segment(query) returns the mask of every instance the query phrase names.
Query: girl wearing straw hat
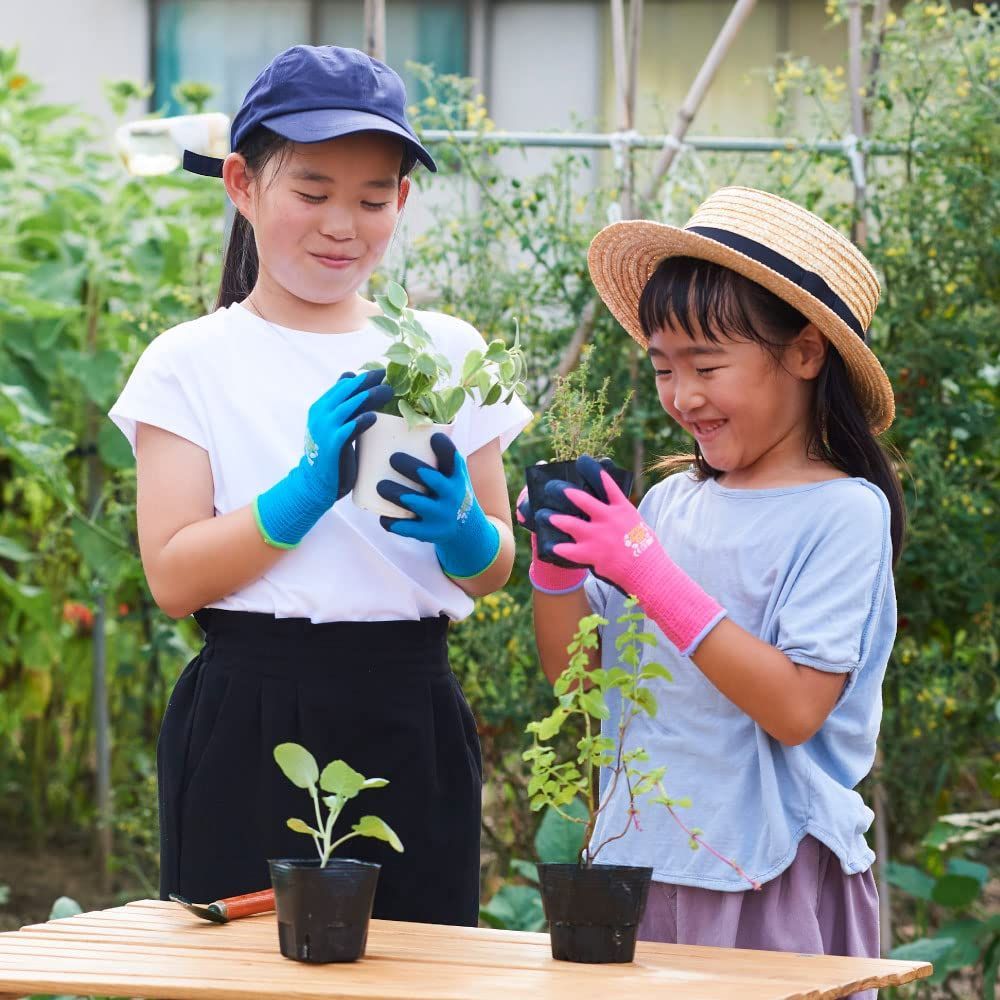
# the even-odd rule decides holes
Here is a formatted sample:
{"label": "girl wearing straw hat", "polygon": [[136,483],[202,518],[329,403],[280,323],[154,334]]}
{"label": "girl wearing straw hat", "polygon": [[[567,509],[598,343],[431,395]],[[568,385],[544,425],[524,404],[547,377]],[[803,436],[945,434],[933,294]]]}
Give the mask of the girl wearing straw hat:
{"label": "girl wearing straw hat", "polygon": [[[165,713],[157,747],[161,843],[161,892],[204,902],[267,887],[269,858],[302,856],[301,836],[286,828],[286,817],[300,815],[302,792],[285,779],[272,757],[277,743],[303,743],[323,763],[340,757],[365,775],[389,779],[376,804],[349,802],[339,820],[347,829],[370,807],[400,835],[404,853],[369,838],[352,842],[352,856],[381,864],[373,915],[387,919],[467,925],[478,922],[482,764],[475,722],[447,659],[447,623],[470,614],[474,597],[504,586],[512,564],[514,543],[501,452],[531,417],[524,405],[465,402],[450,439],[434,436],[437,469],[397,452],[391,463],[407,482],[384,480],[379,486],[418,517],[381,519],[346,500],[357,478],[356,442],[392,394],[382,370],[356,375],[392,343],[374,322],[380,310],[360,293],[391,243],[417,161],[436,169],[406,119],[404,83],[391,68],[353,48],[301,46],[282,51],[256,78],[232,124],[232,152],[223,160],[186,153],[185,168],[221,179],[238,212],[228,246],[216,310],[158,335],[145,351],[110,414],[137,452],[138,532],[144,568],[156,602],[174,619],[194,613],[206,642],[177,681]],[[457,368],[482,338],[468,324],[440,313],[419,314],[436,347]]]}
{"label": "girl wearing straw hat", "polygon": [[[603,848],[607,863],[653,866],[655,878],[639,936],[649,940],[862,956],[879,955],[877,898],[865,834],[874,816],[854,789],[872,767],[881,711],[881,684],[897,625],[892,570],[903,536],[904,510],[898,477],[877,438],[894,419],[893,395],[887,377],[866,343],[880,288],[870,264],[846,238],[805,209],[766,192],[728,187],[711,196],[683,229],[644,221],[617,222],[597,234],[588,253],[592,281],[618,321],[647,353],[661,406],[693,440],[693,455],[666,459],[660,466],[675,473],[651,489],[637,509],[592,458],[580,458],[578,467],[597,497],[563,483],[550,483],[537,516],[566,535],[551,551],[582,568],[566,569],[533,558],[536,633],[544,670],[553,680],[566,665],[566,646],[581,616],[595,610],[614,624],[627,593],[636,595],[659,640],[648,655],[668,665],[674,682],[663,684],[658,718],[635,720],[627,737],[666,767],[670,794],[693,797],[689,822],[763,886],[758,893],[706,851],[692,851],[665,809],[645,809],[638,828]],[[593,835],[601,843],[627,824],[625,790],[603,788],[612,799]],[[615,662],[617,626],[601,630],[603,665]],[[604,731],[618,732],[614,716]]]}

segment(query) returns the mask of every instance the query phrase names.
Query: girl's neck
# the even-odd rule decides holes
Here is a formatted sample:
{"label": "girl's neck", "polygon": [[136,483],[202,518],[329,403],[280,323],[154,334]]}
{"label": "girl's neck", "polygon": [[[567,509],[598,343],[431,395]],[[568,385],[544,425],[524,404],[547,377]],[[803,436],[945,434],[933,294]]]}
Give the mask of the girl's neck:
{"label": "girl's neck", "polygon": [[722,472],[718,479],[719,484],[734,489],[770,489],[796,486],[848,477],[846,473],[827,462],[810,456],[807,441],[800,434],[792,434],[769,450],[750,465]]}
{"label": "girl's neck", "polygon": [[241,304],[251,312],[275,325],[306,332],[335,334],[355,331],[365,326],[369,319],[380,311],[376,305],[355,292],[340,301],[329,303],[315,303],[301,299],[262,277],[258,279],[252,292]]}

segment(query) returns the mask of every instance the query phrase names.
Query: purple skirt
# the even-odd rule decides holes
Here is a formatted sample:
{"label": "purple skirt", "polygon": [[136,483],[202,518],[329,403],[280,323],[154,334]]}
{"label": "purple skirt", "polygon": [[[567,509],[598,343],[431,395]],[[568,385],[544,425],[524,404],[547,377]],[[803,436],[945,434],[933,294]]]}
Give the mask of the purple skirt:
{"label": "purple skirt", "polygon": [[[730,892],[652,882],[645,912],[638,929],[638,940],[658,942],[875,958],[880,956],[877,891],[872,870],[845,876],[836,855],[814,837],[806,836],[800,843],[792,865],[758,891]],[[868,990],[852,995],[855,1000],[874,1000],[877,990]]]}

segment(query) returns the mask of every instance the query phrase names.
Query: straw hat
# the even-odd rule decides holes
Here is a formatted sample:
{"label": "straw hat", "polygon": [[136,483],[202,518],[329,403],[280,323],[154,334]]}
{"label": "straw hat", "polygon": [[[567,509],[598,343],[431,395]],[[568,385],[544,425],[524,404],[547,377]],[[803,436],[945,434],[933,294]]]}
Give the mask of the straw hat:
{"label": "straw hat", "polygon": [[688,256],[718,263],[760,284],[796,308],[826,336],[843,357],[856,392],[873,432],[880,433],[891,425],[895,412],[893,392],[887,375],[866,344],[868,328],[878,302],[880,286],[870,263],[848,239],[808,210],[773,194],[742,187],[719,189],[701,205],[683,229],[646,221],[620,221],[601,230],[591,243],[588,257],[590,273],[598,292],[618,321],[644,349],[648,346],[639,322],[638,307],[641,293],[659,263],[668,257]]}

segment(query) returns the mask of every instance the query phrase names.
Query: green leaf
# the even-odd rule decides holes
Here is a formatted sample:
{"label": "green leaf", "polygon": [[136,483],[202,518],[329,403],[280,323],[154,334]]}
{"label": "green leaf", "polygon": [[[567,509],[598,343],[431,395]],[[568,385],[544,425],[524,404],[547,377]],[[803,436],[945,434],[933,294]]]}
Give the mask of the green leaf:
{"label": "green leaf", "polygon": [[990,878],[990,869],[985,865],[962,858],[951,858],[946,865],[948,874],[968,876],[975,879],[983,886]]}
{"label": "green leaf", "polygon": [[669,682],[673,681],[672,673],[663,665],[657,662],[650,662],[643,665],[641,675],[643,679],[659,678]]}
{"label": "green leaf", "polygon": [[433,358],[425,353],[417,355],[415,362],[417,369],[424,374],[433,379],[437,379],[438,371],[437,366]]}
{"label": "green leaf", "polygon": [[325,791],[339,796],[346,800],[354,798],[365,786],[365,777],[338,758],[324,767],[319,779],[320,787]]}
{"label": "green leaf", "polygon": [[376,303],[388,317],[398,319],[402,318],[402,311],[395,306],[393,304],[387,295],[377,294],[374,297]]}
{"label": "green leaf", "polygon": [[386,787],[389,783],[388,779],[380,778],[368,778],[364,780],[363,789],[370,789]]}
{"label": "green leaf", "polygon": [[51,423],[50,416],[41,409],[28,389],[23,386],[3,384],[0,388],[0,393],[13,403],[22,419],[27,423],[37,425],[47,425]]}
{"label": "green leaf", "polygon": [[117,427],[109,421],[105,421],[98,432],[97,443],[98,452],[103,461],[112,468],[119,469],[131,468],[134,463],[134,456],[129,442]]}
{"label": "green leaf", "polygon": [[534,840],[535,850],[540,861],[558,863],[577,863],[583,848],[584,826],[587,816],[587,808],[581,800],[575,798],[563,809],[567,814],[576,818],[579,822],[568,820],[551,807],[546,810]]}
{"label": "green leaf", "polygon": [[3,559],[15,562],[21,562],[28,561],[36,557],[35,555],[13,540],[7,537],[0,536],[0,559]]}
{"label": "green leaf", "polygon": [[65,896],[60,896],[55,901],[50,912],[48,920],[56,920],[63,919],[83,913],[82,906],[72,898]]}
{"label": "green leaf", "polygon": [[515,859],[511,861],[511,867],[512,871],[534,884],[538,884],[537,864],[520,859]]}
{"label": "green leaf", "polygon": [[401,414],[411,429],[417,427],[430,425],[433,421],[427,415],[420,413],[416,410],[404,399],[400,398],[397,402]]}
{"label": "green leaf", "polygon": [[388,361],[404,366],[408,366],[413,361],[414,352],[412,348],[405,344],[401,343],[394,343],[386,351],[385,356]]}
{"label": "green leaf", "polygon": [[380,818],[370,815],[365,815],[351,828],[359,835],[378,839],[389,843],[392,848],[398,852],[403,852],[404,848],[397,834]]}
{"label": "green leaf", "polygon": [[953,938],[921,938],[907,944],[898,946],[890,951],[889,955],[890,959],[899,960],[927,962],[935,964],[944,959],[955,943]]}
{"label": "green leaf", "polygon": [[610,712],[603,696],[598,690],[592,690],[582,693],[579,698],[581,706],[592,716],[601,719],[608,719],[610,716]]}
{"label": "green leaf", "polygon": [[917,898],[931,900],[935,883],[933,878],[915,867],[890,861],[886,866],[886,877],[890,884]]}
{"label": "green leaf", "polygon": [[484,923],[496,929],[519,931],[541,931],[545,925],[544,912],[539,891],[535,887],[505,884],[493,895],[489,902],[480,908],[480,916]]}
{"label": "green leaf", "polygon": [[297,787],[308,790],[314,788],[319,778],[319,770],[317,762],[311,753],[299,744],[289,742],[277,745],[274,750],[274,758],[284,774]]}
{"label": "green leaf", "polygon": [[286,822],[287,827],[293,831],[318,837],[322,836],[319,832],[300,819],[296,818],[289,818]]}
{"label": "green leaf", "polygon": [[113,588],[125,578],[134,563],[134,555],[123,546],[118,545],[94,524],[77,517],[71,522],[75,546],[80,553],[87,568],[93,576]]}
{"label": "green leaf", "polygon": [[465,400],[466,394],[463,389],[456,387],[442,389],[438,395],[441,401],[441,423],[450,423],[455,419]]}
{"label": "green leaf", "polygon": [[394,336],[398,336],[400,332],[399,323],[394,319],[385,315],[377,315],[371,318],[372,323],[384,331]]}
{"label": "green leaf", "polygon": [[483,357],[481,351],[473,349],[466,356],[463,364],[461,376],[461,382],[465,383],[475,374],[482,365]]}
{"label": "green leaf", "polygon": [[402,286],[395,282],[388,282],[386,289],[386,296],[394,308],[401,312],[405,309],[408,303],[408,297]]}
{"label": "green leaf", "polygon": [[503,393],[503,387],[498,383],[494,383],[487,393],[483,401],[483,405],[488,406],[493,405],[499,401]]}
{"label": "green leaf", "polygon": [[981,885],[978,879],[967,875],[946,875],[935,882],[932,894],[932,899],[939,904],[953,908],[963,908],[972,903],[979,896]]}

